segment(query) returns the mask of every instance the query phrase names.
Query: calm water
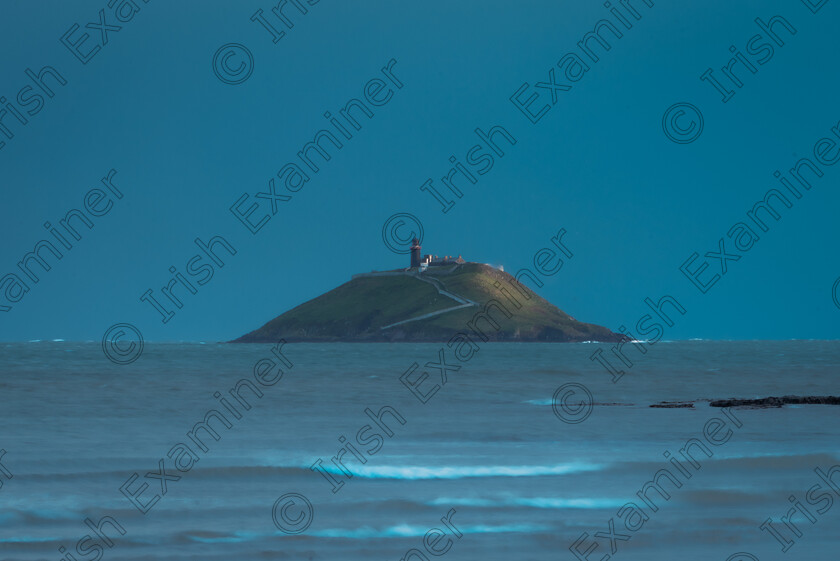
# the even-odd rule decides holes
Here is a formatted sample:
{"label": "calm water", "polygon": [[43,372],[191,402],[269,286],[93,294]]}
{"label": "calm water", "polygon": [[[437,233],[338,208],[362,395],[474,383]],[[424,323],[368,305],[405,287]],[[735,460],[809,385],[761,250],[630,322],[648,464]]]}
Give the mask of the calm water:
{"label": "calm water", "polygon": [[[297,344],[282,349],[294,365],[273,385],[257,385],[253,372],[256,362],[271,357],[270,345],[148,344],[139,361],[121,368],[106,361],[97,343],[4,344],[0,356],[0,447],[12,480],[0,475],[0,559],[60,559],[62,546],[77,559],[296,559],[399,560],[412,548],[423,549],[423,535],[433,527],[448,560],[575,560],[568,547],[586,532],[580,551],[598,542],[590,561],[610,552],[610,539],[594,537],[613,521],[618,538],[612,560],[723,560],[743,550],[764,561],[783,558],[781,543],[758,528],[768,517],[792,543],[788,558],[836,559],[840,494],[805,493],[821,481],[813,469],[840,465],[840,406],[814,406],[732,410],[733,420],[701,400],[693,409],[655,409],[647,406],[660,401],[796,394],[840,394],[840,342],[691,342],[657,343],[644,357],[630,349],[633,366],[617,384],[589,355],[603,344],[486,344],[442,385],[439,371],[430,367],[423,394],[436,384],[442,387],[422,405],[399,380],[412,364],[438,363],[439,344]],[[584,422],[566,425],[553,414],[552,395],[559,386],[572,382],[587,384],[597,404]],[[308,528],[297,536],[280,531],[271,517],[276,499],[291,492],[307,497],[315,513]],[[661,469],[679,472],[663,455],[668,450],[691,477],[677,477],[680,488],[661,480],[671,499],[647,492],[656,512],[635,494]],[[219,441],[199,430],[202,449],[186,435],[212,408],[224,414],[231,427],[212,419]],[[85,517],[97,521],[112,516],[127,533],[105,526],[112,548],[84,524]],[[296,530],[302,501],[274,511],[286,529]],[[791,507],[790,494],[816,522],[794,512],[799,538],[779,520]],[[694,450],[696,469],[677,452],[691,439],[700,439],[713,456]],[[227,392],[244,377],[263,394],[259,398],[240,385],[248,410]],[[353,478],[329,461],[344,445],[345,436],[365,464],[345,449],[343,461]],[[380,428],[364,411],[376,412],[389,405],[406,423],[386,415]],[[139,477],[127,486],[140,504],[152,507],[143,515],[120,490],[135,472]],[[713,438],[726,441],[712,447],[704,437],[704,425],[715,416]],[[616,512],[630,501],[642,514]],[[213,396],[223,393],[239,419]],[[195,458],[181,449],[167,455],[179,442],[188,445]],[[308,469],[321,458],[325,476]],[[157,474],[162,459],[167,478]],[[458,364],[447,349],[446,362]]]}

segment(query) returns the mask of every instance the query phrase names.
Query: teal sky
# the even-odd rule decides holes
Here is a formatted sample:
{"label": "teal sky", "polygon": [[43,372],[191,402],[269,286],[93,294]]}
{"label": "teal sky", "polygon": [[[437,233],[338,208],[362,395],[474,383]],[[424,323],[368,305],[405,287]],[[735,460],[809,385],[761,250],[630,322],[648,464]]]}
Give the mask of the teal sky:
{"label": "teal sky", "polygon": [[[21,298],[7,276],[0,290],[0,340],[98,340],[112,323],[134,323],[150,341],[213,341],[233,339],[288,309],[348,281],[353,273],[407,266],[408,256],[393,254],[382,241],[382,224],[394,213],[410,213],[422,220],[424,253],[463,255],[466,260],[501,265],[509,272],[532,266],[534,256],[562,227],[574,256],[537,292],[576,318],[612,328],[633,327],[646,310],[643,299],[672,295],[687,309],[663,338],[748,339],[837,338],[840,310],[832,302],[832,287],[840,272],[836,254],[839,169],[820,163],[822,173],[789,209],[777,204],[781,220],[765,219],[769,231],[754,230],[760,239],[703,295],[678,269],[695,251],[710,264],[704,279],[721,270],[717,259],[702,257],[725,239],[727,253],[737,253],[727,233],[770,189],[782,188],[773,174],[814,156],[815,144],[840,124],[840,84],[836,71],[838,4],[826,2],[816,14],[802,1],[685,2],[629,0],[640,20],[617,0],[609,4],[632,25],[605,50],[590,42],[598,58],[578,82],[567,82],[557,64],[569,52],[585,57],[576,43],[602,19],[621,24],[601,2],[500,1],[314,3],[304,15],[287,5],[290,29],[272,14],[270,2],[142,2],[130,22],[119,23],[105,1],[5,3],[1,37],[0,94],[22,115],[25,125],[7,108],[0,120],[15,136],[0,135],[0,182],[2,186],[0,275],[17,274],[30,288]],[[290,196],[257,234],[251,234],[229,209],[245,194],[260,206],[254,218],[272,212],[268,199],[255,198],[312,137],[353,98],[364,99],[364,88],[393,58],[391,94],[331,156],[299,191],[290,192],[276,179],[278,192]],[[106,193],[113,206],[63,252],[34,284],[16,265],[41,239],[53,240],[43,223],[58,224],[110,171],[122,198]],[[155,294],[199,252],[193,240],[223,236],[236,250],[193,295],[177,287],[183,305],[168,322],[140,297],[150,288]],[[429,178],[439,190],[454,157],[461,163],[478,140],[474,130],[501,126],[517,140],[512,146],[495,136],[504,153],[475,184],[460,180],[462,196],[447,213],[421,186]],[[672,143],[661,130],[664,111],[679,101],[695,105],[703,114],[703,134],[689,144]],[[224,84],[213,72],[213,54],[226,43],[244,44],[254,56],[253,74],[240,85]],[[107,25],[122,25],[85,65],[60,40],[77,23],[91,46],[102,40],[100,30],[84,28],[104,7]],[[710,67],[722,81],[732,46],[755,67],[734,66],[742,85],[727,102],[701,75]],[[46,81],[54,93],[35,114],[35,87],[24,71],[50,65],[67,83]],[[772,54],[751,39],[776,15],[796,29],[795,36],[776,23]],[[530,109],[551,108],[534,124],[509,99],[526,83],[522,100],[538,95]],[[248,19],[259,9],[286,33],[276,44],[266,29]],[[555,94],[534,84],[547,81],[553,67],[556,80],[573,86]],[[109,205],[94,194],[89,205],[102,211]],[[26,107],[16,100],[27,85],[31,99]]]}

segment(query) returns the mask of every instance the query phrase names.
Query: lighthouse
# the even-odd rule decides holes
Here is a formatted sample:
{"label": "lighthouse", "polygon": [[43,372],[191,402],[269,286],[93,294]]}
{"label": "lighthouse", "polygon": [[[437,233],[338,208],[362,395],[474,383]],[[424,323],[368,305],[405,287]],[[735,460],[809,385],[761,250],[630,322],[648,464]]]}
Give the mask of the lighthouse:
{"label": "lighthouse", "polygon": [[421,263],[421,246],[419,241],[416,237],[412,240],[412,244],[410,248],[411,263],[410,266],[412,268],[419,268]]}

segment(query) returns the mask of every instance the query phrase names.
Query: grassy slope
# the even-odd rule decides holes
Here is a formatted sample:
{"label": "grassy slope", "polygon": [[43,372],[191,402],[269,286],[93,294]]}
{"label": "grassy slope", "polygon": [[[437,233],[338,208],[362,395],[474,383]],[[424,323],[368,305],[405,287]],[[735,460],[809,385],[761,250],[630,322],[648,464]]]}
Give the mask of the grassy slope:
{"label": "grassy slope", "polygon": [[380,327],[400,321],[457,305],[455,301],[439,294],[433,286],[407,276],[367,277],[354,279],[273,319],[259,329],[244,336],[241,340],[250,340],[272,342],[282,337],[288,340],[329,340],[365,338],[365,334],[378,333]]}
{"label": "grassy slope", "polygon": [[[477,339],[467,325],[482,308],[470,307],[380,331],[382,326],[457,305],[454,301],[440,294],[429,284],[410,277],[357,278],[276,318],[259,329],[240,338],[240,342],[273,342],[282,337],[289,341],[325,341],[334,340],[357,341],[425,341],[444,342],[458,332],[468,333]],[[478,325],[491,340],[548,341],[617,340],[618,336],[603,327],[578,322],[529,289],[523,288],[531,298],[527,301],[508,283],[515,282],[512,276],[485,265],[468,262],[449,275],[433,272],[425,274],[439,279],[447,291],[483,304],[495,298],[513,314],[509,319],[496,309],[491,316],[502,326],[498,332],[482,320]],[[523,306],[516,310],[493,285],[498,280]]]}
{"label": "grassy slope", "polygon": [[[616,336],[605,327],[579,322],[526,287],[521,287],[531,298],[526,300],[511,284],[516,283],[512,276],[487,265],[471,263],[463,266],[453,274],[436,276],[449,291],[482,304],[495,299],[512,314],[508,319],[503,312],[494,309],[490,315],[501,326],[498,332],[483,319],[475,325],[491,340],[550,341],[616,340]],[[453,335],[458,332],[473,333],[467,325],[482,308],[466,308],[454,312],[393,328],[403,330],[408,340],[423,339],[438,330]],[[494,285],[497,281],[523,306],[517,309]]]}

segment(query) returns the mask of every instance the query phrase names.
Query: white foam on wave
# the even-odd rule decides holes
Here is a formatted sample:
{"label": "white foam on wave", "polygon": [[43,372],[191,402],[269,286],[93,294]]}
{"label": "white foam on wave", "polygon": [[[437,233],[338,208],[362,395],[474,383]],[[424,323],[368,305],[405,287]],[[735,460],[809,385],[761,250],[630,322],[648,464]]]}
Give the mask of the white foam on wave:
{"label": "white foam on wave", "polygon": [[439,498],[430,502],[430,506],[444,506],[448,505],[459,506],[482,507],[527,507],[549,509],[593,509],[616,508],[621,507],[626,501],[609,498],[568,498],[546,497],[513,497],[501,499],[469,498]]}
{"label": "white foam on wave", "polygon": [[[405,524],[401,524],[381,529],[376,529],[368,526],[350,529],[332,528],[307,532],[307,534],[318,537],[352,539],[423,537],[430,529],[426,526],[417,526]],[[513,533],[528,533],[550,531],[551,527],[544,525],[520,524],[507,524],[505,525],[474,525],[459,526],[458,529],[464,534]]]}
{"label": "white foam on wave", "polygon": [[525,403],[533,405],[543,406],[552,405],[553,401],[552,399],[533,399],[531,400],[527,400],[523,403]]}
{"label": "white foam on wave", "polygon": [[[602,464],[572,463],[546,466],[540,465],[496,466],[355,466],[352,471],[355,476],[372,479],[390,479],[413,480],[442,479],[455,479],[479,477],[520,477],[554,475],[562,475],[592,471],[597,471],[603,468]],[[325,466],[329,472],[339,473],[338,468]]]}
{"label": "white foam on wave", "polygon": [[36,537],[32,536],[13,536],[15,537],[0,538],[0,543],[15,544],[43,543],[50,542],[55,538],[48,536],[40,536]]}
{"label": "white foam on wave", "polygon": [[[410,538],[423,537],[429,530],[428,524],[424,526],[402,523],[381,528],[369,526],[363,526],[355,528],[328,528],[317,530],[310,529],[305,532],[305,536],[338,539]],[[225,535],[187,535],[190,541],[209,544],[226,544],[241,543],[269,537],[286,538],[291,536],[280,531],[271,533],[261,532],[248,532],[238,531]],[[458,529],[464,534],[521,533],[549,532],[553,529],[549,525],[520,524],[480,525],[458,525]]]}
{"label": "white foam on wave", "polygon": [[331,538],[368,539],[370,538],[393,537],[414,537],[423,536],[428,531],[428,527],[414,526],[406,524],[401,524],[382,529],[378,529],[367,526],[356,528],[331,528],[309,532],[313,536]]}

